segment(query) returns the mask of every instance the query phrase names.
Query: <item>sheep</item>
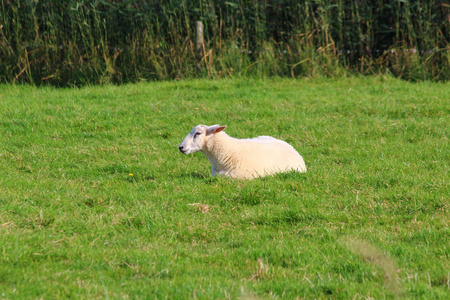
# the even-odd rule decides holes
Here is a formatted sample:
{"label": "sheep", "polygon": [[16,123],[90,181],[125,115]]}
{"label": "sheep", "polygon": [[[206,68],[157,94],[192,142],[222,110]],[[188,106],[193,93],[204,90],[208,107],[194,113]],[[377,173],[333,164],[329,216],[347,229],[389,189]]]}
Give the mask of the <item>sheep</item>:
{"label": "sheep", "polygon": [[231,137],[224,132],[225,126],[220,126],[218,124],[210,126],[202,125],[197,125],[186,136],[179,145],[179,149],[184,155],[201,151],[208,159],[212,165],[211,172],[212,176],[220,175],[238,179],[251,179],[277,173],[286,172],[293,170],[300,172],[306,172],[306,165],[301,155],[289,144],[281,140],[268,136],[261,136],[250,139],[238,139]]}

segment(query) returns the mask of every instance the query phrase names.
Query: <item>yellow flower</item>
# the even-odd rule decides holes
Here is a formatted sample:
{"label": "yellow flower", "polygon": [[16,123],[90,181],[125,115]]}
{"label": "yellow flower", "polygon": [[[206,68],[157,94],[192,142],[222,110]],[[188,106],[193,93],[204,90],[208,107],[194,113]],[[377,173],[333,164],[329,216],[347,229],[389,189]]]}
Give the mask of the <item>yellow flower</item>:
{"label": "yellow flower", "polygon": [[129,176],[133,176],[133,173],[129,173]]}

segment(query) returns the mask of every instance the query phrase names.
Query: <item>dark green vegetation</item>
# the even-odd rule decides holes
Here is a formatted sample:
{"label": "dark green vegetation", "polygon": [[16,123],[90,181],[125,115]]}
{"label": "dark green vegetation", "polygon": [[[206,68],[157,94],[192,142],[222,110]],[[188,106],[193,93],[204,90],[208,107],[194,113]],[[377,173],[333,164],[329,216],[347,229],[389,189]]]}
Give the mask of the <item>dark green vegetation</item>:
{"label": "dark green vegetation", "polygon": [[[121,83],[141,80],[180,79],[199,77],[217,78],[243,75],[260,78],[274,76],[290,77],[307,76],[339,76],[345,73],[378,74],[390,74],[410,80],[450,80],[449,12],[450,6],[443,1],[395,0],[360,1],[356,0],[309,1],[287,0],[270,1],[230,0],[178,0],[156,1],[130,0],[126,1],[108,0],[81,1],[77,0],[50,0],[46,1],[26,0],[0,0],[0,82],[22,82],[62,86],[98,83]],[[202,52],[201,71],[197,69],[194,24],[199,20],[203,22],[205,30],[205,47]]]}
{"label": "dark green vegetation", "polygon": [[[293,298],[382,299],[391,297],[446,299],[449,293],[449,109],[450,86],[437,83],[408,83],[392,78],[350,78],[339,80],[240,80],[208,81],[202,80],[72,89],[39,88],[0,85],[0,299],[58,298],[240,298],[244,299]],[[304,174],[292,173],[248,181],[209,177],[210,164],[201,153],[183,156],[176,148],[184,135],[199,123],[228,125],[227,133],[238,138],[271,135],[288,141],[304,156],[309,171]]]}

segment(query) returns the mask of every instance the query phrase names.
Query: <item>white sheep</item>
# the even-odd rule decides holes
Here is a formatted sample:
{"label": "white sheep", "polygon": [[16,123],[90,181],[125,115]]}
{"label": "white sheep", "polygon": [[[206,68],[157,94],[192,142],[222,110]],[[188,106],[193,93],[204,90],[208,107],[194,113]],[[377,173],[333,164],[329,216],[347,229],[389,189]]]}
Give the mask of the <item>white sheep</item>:
{"label": "white sheep", "polygon": [[212,176],[221,175],[241,179],[251,179],[262,176],[294,170],[300,172],[306,172],[306,168],[305,163],[302,157],[292,146],[285,142],[268,136],[262,136],[251,139],[240,139],[232,138],[223,131],[227,127],[216,125],[211,126],[199,125],[194,127],[190,133],[184,138],[179,146],[179,150],[184,154],[194,153],[200,151],[206,156],[212,165],[211,172]]}

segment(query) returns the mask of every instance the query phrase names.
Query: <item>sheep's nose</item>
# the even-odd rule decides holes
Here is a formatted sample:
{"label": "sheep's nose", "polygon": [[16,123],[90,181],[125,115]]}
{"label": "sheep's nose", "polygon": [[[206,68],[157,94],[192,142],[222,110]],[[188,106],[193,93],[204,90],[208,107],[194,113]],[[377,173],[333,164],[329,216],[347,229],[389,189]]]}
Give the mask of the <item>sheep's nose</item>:
{"label": "sheep's nose", "polygon": [[178,147],[181,152],[183,152],[183,148],[185,147],[182,146],[180,146]]}

